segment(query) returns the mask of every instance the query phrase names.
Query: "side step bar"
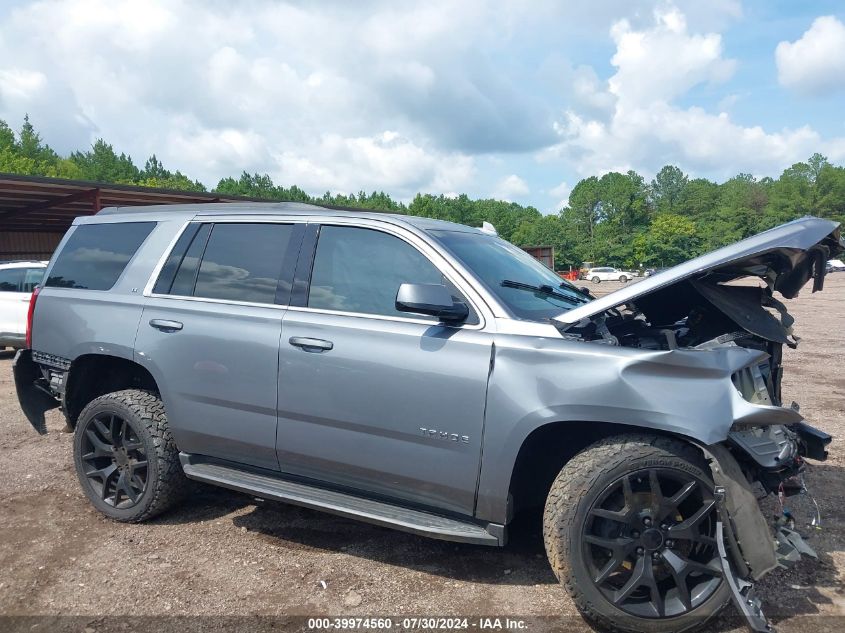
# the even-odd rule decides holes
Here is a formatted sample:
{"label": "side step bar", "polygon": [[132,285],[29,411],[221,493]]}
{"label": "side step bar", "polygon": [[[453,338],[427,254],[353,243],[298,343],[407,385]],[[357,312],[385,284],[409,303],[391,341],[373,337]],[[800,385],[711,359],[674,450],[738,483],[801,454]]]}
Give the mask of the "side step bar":
{"label": "side step bar", "polygon": [[281,478],[275,475],[255,472],[195,455],[180,453],[180,458],[185,475],[191,479],[219,486],[263,498],[280,501],[437,539],[483,545],[500,546],[505,545],[506,533],[504,526],[489,523],[485,525],[442,516],[427,512]]}

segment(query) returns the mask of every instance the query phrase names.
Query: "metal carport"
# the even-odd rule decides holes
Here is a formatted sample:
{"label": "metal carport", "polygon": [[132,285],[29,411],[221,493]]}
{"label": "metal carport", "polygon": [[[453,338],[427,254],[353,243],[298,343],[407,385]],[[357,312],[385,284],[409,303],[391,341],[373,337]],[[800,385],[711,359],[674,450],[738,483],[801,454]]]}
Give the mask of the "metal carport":
{"label": "metal carport", "polygon": [[104,207],[209,202],[257,201],[259,199],[213,193],[201,193],[102,183],[0,173],[0,261],[19,259],[48,259],[75,217],[94,214]]}

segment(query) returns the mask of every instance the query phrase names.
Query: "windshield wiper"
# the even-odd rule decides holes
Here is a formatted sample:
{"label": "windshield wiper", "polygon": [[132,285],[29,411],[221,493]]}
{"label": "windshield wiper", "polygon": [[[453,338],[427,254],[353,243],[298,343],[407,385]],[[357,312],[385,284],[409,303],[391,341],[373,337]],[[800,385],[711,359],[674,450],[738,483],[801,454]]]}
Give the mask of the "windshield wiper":
{"label": "windshield wiper", "polygon": [[557,289],[552,286],[547,284],[539,285],[534,285],[507,279],[500,281],[501,286],[529,291],[551,296],[565,300],[580,303],[588,303],[590,300],[577,295],[567,293],[560,291],[565,286],[561,286]]}

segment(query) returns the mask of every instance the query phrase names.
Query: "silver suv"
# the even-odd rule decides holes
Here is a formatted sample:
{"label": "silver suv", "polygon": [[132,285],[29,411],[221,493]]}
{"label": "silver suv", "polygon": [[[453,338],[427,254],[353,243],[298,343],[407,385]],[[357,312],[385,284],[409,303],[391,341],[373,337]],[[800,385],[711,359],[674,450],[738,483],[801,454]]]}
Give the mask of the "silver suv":
{"label": "silver suv", "polygon": [[837,223],[808,217],[659,273],[597,300],[490,231],[422,218],[336,211],[289,203],[110,209],[75,221],[50,263],[42,289],[33,294],[29,323],[30,348],[18,353],[14,370],[21,407],[37,431],[46,432],[44,411],[60,406],[74,434],[74,460],[81,486],[97,510],[118,521],[144,521],[183,499],[191,479],[437,538],[500,547],[517,511],[542,507],[545,545],[551,567],[587,619],[619,631],[680,631],[702,625],[732,598],[752,626],[765,626],[752,581],[809,549],[795,531],[766,524],[752,486],[789,495],[799,491],[805,458],[824,460],[830,437],[806,424],[795,406],[781,405],[781,346],[795,346],[791,317],[774,293],[793,298],[809,279],[821,290],[827,259],[845,252]]}

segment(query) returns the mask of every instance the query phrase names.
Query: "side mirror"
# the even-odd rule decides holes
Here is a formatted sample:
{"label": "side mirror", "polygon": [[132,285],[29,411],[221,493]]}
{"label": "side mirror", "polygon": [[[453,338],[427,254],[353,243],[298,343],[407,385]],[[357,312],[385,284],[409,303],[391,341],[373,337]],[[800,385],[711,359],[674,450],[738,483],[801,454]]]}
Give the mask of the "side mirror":
{"label": "side mirror", "polygon": [[399,286],[395,302],[395,306],[398,311],[433,316],[444,322],[460,322],[466,320],[469,315],[468,307],[463,303],[453,301],[451,294],[445,286],[437,284],[416,284],[404,283]]}

